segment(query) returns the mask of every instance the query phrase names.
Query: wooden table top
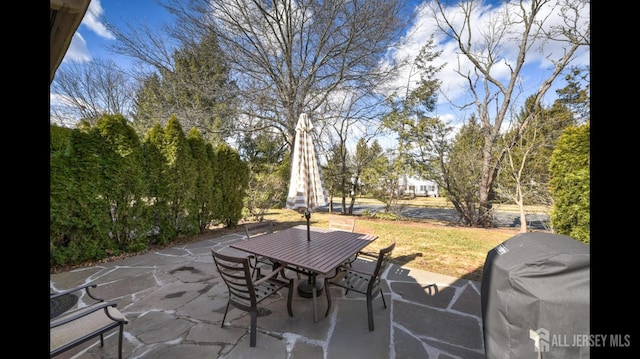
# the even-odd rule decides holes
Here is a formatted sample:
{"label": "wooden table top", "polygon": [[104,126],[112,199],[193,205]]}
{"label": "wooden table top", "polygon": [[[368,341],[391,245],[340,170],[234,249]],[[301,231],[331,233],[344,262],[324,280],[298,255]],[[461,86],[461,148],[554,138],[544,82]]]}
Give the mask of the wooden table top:
{"label": "wooden table top", "polygon": [[377,238],[375,235],[358,233],[314,227],[310,227],[310,241],[307,240],[307,227],[303,225],[281,230],[273,233],[256,236],[244,241],[237,242],[229,246],[243,251],[265,257],[284,264],[299,267],[318,274],[326,275]]}

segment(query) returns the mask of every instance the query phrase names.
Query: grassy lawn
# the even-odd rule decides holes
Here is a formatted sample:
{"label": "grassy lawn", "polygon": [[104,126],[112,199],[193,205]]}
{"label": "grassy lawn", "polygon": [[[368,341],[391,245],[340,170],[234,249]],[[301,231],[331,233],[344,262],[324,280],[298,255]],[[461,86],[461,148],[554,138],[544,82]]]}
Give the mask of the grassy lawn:
{"label": "grassy lawn", "polygon": [[[393,253],[393,262],[409,267],[470,280],[480,281],[482,276],[482,269],[488,251],[504,241],[519,233],[517,229],[507,228],[485,229],[454,226],[439,221],[421,220],[404,221],[382,220],[365,217],[357,216],[355,232],[376,234],[379,238],[366,248],[367,251],[376,251],[388,245],[394,238],[397,244]],[[304,217],[295,211],[286,209],[271,210],[265,215],[265,219],[272,219],[278,221],[284,227],[301,224],[306,224]],[[311,215],[310,222],[312,226],[328,227],[328,220],[331,215],[339,215],[323,212],[316,212]]]}

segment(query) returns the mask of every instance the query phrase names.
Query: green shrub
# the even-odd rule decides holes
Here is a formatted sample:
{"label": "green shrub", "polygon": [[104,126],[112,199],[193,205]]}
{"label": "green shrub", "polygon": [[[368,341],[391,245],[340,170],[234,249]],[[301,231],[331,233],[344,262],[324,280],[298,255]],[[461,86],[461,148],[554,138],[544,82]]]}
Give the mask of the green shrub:
{"label": "green shrub", "polygon": [[399,216],[398,215],[394,213],[382,212],[376,212],[373,216],[373,218],[387,220],[398,220],[399,218]]}
{"label": "green shrub", "polygon": [[549,190],[554,200],[554,204],[550,212],[551,225],[555,233],[566,235],[585,243],[590,243],[590,124],[586,124],[578,127],[572,126],[566,129],[559,139],[550,161],[550,171],[551,177]]}

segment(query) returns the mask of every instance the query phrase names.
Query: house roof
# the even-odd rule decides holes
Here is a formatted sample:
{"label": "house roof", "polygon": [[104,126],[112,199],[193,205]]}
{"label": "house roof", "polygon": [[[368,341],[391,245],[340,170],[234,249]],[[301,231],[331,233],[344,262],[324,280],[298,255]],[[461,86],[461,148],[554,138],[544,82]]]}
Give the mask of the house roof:
{"label": "house roof", "polygon": [[81,22],[89,6],[90,0],[50,0],[50,83],[53,81],[56,71],[67,51],[73,36]]}

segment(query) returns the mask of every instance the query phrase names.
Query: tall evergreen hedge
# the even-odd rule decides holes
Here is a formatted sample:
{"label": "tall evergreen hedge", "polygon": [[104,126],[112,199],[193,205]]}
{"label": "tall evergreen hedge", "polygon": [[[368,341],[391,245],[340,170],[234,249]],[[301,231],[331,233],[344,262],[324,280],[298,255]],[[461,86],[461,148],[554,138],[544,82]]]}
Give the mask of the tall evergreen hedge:
{"label": "tall evergreen hedge", "polygon": [[217,170],[214,179],[214,187],[221,190],[219,201],[214,216],[219,222],[229,226],[236,226],[242,217],[242,210],[249,179],[249,169],[247,164],[240,159],[238,152],[226,144],[222,143],[217,147],[216,154],[216,161],[212,167]]}
{"label": "tall evergreen hedge", "polygon": [[191,129],[187,139],[177,119],[171,118],[163,129],[160,125],[154,126],[141,141],[125,118],[119,115],[104,115],[93,127],[84,121],[75,130],[51,125],[50,166],[50,265],[70,265],[128,252],[138,252],[154,244],[166,243],[177,237],[187,236],[205,231],[211,225],[223,224],[235,226],[241,217],[244,190],[247,185],[247,167],[235,150],[225,144],[215,149],[210,143],[205,143],[197,129]]}

